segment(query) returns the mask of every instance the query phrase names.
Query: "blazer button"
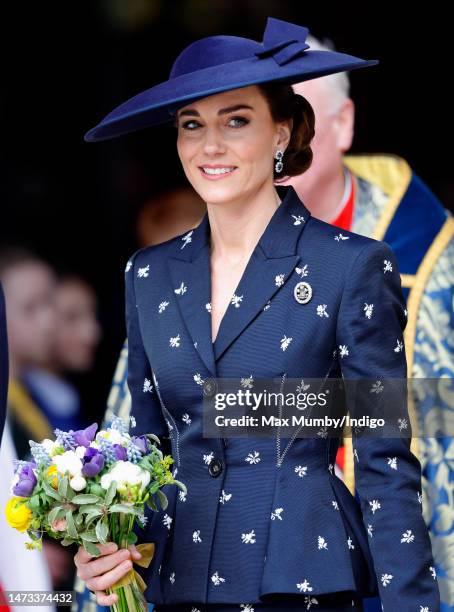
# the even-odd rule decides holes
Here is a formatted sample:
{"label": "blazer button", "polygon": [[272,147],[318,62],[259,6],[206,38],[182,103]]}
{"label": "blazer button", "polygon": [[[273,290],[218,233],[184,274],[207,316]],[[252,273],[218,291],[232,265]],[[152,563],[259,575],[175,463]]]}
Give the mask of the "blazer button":
{"label": "blazer button", "polygon": [[223,466],[222,462],[218,459],[213,459],[210,463],[208,468],[209,472],[212,477],[217,477],[221,474],[223,467]]}

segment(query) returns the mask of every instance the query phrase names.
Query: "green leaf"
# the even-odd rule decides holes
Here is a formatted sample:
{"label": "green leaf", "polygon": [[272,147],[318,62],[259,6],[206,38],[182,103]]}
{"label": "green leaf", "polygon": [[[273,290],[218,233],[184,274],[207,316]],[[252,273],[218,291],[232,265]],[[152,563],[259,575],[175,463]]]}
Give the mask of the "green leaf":
{"label": "green leaf", "polygon": [[62,517],[66,512],[62,505],[58,505],[53,508],[48,514],[48,515],[47,519],[49,524],[51,524],[56,520]]}
{"label": "green leaf", "polygon": [[70,537],[77,540],[78,538],[78,534],[74,520],[72,513],[72,511],[68,511],[66,514],[67,526],[67,532]]}
{"label": "green leaf", "polygon": [[116,481],[112,481],[109,487],[105,496],[104,503],[104,505],[109,506],[112,502],[115,496],[117,488],[117,484]]}
{"label": "green leaf", "polygon": [[89,513],[93,510],[99,510],[102,514],[102,506],[99,504],[94,504],[90,505],[87,505],[83,506],[79,509],[79,513],[82,514]]}
{"label": "green leaf", "polygon": [[92,504],[99,503],[103,501],[102,498],[96,495],[90,494],[81,494],[73,497],[72,502],[72,503],[80,505]]}
{"label": "green leaf", "polygon": [[149,497],[146,501],[146,503],[150,509],[156,512],[160,511],[159,510],[157,505],[154,501],[152,497]]}
{"label": "green leaf", "polygon": [[87,531],[80,534],[81,539],[84,540],[95,543],[98,543],[99,540],[94,530],[90,531]]}
{"label": "green leaf", "polygon": [[125,504],[115,504],[111,506],[110,506],[108,510],[109,513],[115,513],[115,512],[119,513],[132,514],[136,515],[141,514],[141,513],[140,509],[136,508],[133,506],[129,506]]}
{"label": "green leaf", "polygon": [[37,495],[33,495],[29,500],[27,505],[33,510],[39,510],[40,502],[39,496]]}
{"label": "green leaf", "polygon": [[166,495],[160,490],[158,490],[157,493],[158,498],[162,509],[164,510],[167,509],[168,505],[168,499]]}
{"label": "green leaf", "polygon": [[137,534],[134,532],[132,531],[128,533],[126,538],[127,540],[127,544],[129,545],[134,544],[137,542],[138,538]]}
{"label": "green leaf", "polygon": [[60,539],[60,543],[64,546],[69,546],[75,543],[77,541],[68,537],[61,540]]}
{"label": "green leaf", "polygon": [[102,544],[106,544],[108,535],[108,528],[106,524],[101,520],[97,522],[95,530],[97,536],[100,543]]}
{"label": "green leaf", "polygon": [[87,540],[83,540],[83,545],[86,551],[91,555],[95,557],[98,557],[101,553],[98,547],[94,544],[91,542]]}
{"label": "green leaf", "polygon": [[46,494],[47,495],[52,498],[58,501],[62,501],[62,499],[58,492],[54,489],[50,485],[47,481],[43,480],[43,487]]}
{"label": "green leaf", "polygon": [[58,483],[58,491],[59,495],[63,498],[66,498],[67,494],[68,487],[69,481],[68,483],[68,478],[69,477],[65,476],[62,479],[60,476]]}

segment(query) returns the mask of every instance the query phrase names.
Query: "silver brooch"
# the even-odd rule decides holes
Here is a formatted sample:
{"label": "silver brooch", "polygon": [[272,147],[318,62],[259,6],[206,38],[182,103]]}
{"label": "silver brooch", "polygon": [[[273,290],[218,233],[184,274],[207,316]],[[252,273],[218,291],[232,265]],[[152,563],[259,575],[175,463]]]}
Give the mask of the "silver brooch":
{"label": "silver brooch", "polygon": [[294,288],[294,296],[297,302],[301,304],[306,304],[311,300],[312,296],[312,288],[310,284],[302,281],[297,283]]}

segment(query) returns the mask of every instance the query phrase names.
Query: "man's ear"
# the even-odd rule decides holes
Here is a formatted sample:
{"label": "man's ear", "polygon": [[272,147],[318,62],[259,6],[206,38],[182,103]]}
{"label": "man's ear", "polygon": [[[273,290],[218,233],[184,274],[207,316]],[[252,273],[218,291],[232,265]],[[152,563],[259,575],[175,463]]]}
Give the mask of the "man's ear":
{"label": "man's ear", "polygon": [[343,153],[345,153],[351,148],[354,134],[355,112],[355,106],[352,99],[348,97],[343,103],[335,118],[335,126],[337,145],[338,149]]}

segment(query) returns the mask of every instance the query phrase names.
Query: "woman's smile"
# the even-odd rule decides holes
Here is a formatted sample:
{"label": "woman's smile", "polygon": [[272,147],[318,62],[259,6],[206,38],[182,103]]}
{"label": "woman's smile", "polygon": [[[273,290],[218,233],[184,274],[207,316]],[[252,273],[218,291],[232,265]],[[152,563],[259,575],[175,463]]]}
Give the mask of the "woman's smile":
{"label": "woman's smile", "polygon": [[236,170],[236,166],[210,165],[199,166],[200,172],[203,177],[209,180],[218,180],[229,176]]}

